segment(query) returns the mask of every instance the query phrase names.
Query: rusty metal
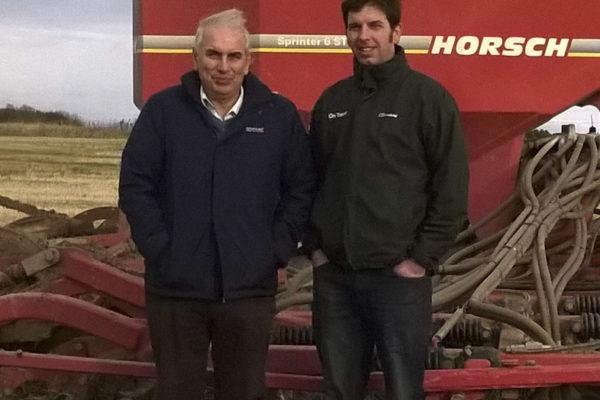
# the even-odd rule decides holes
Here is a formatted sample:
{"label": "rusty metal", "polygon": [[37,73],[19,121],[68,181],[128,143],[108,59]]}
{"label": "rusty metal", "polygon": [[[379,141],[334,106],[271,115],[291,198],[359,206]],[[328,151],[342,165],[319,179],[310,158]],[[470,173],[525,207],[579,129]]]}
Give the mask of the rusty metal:
{"label": "rusty metal", "polygon": [[22,269],[25,276],[31,276],[53,265],[60,260],[60,252],[55,248],[50,248],[42,251],[38,253],[23,259],[19,265]]}
{"label": "rusty metal", "polygon": [[564,307],[567,312],[572,313],[581,313],[585,312],[590,313],[600,313],[600,296],[596,295],[575,295],[574,297],[567,300],[565,300]]}
{"label": "rusty metal", "polygon": [[128,317],[105,308],[99,307],[84,300],[56,294],[30,292],[28,293],[17,293],[0,296],[0,323],[4,323],[24,319],[33,319],[62,324],[96,336],[104,338],[127,349],[138,351],[147,350],[140,347],[148,344],[146,337],[146,325],[144,320]]}
{"label": "rusty metal", "polygon": [[0,206],[6,208],[18,211],[32,216],[39,215],[55,214],[55,212],[51,210],[46,210],[38,208],[33,205],[25,203],[0,195]]}
{"label": "rusty metal", "polygon": [[120,211],[118,207],[99,207],[87,210],[72,217],[72,219],[83,222],[81,224],[92,224],[94,227],[94,234],[114,232],[120,228],[121,220]]}
{"label": "rusty metal", "polygon": [[60,252],[56,249],[53,248],[49,249],[43,250],[24,259],[18,263],[10,265],[0,272],[0,289],[2,289],[13,286],[31,276],[55,264],[60,259]]}
{"label": "rusty metal", "polygon": [[40,251],[42,247],[34,240],[23,234],[7,228],[0,228],[0,256],[4,257],[28,255]]}

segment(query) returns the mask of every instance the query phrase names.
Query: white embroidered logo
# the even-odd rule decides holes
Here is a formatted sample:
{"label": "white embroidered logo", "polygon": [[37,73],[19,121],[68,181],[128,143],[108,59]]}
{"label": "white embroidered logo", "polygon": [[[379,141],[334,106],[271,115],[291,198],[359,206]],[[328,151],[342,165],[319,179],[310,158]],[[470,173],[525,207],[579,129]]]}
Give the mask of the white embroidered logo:
{"label": "white embroidered logo", "polygon": [[378,114],[378,118],[398,118],[398,114],[386,113],[381,112],[381,113]]}
{"label": "white embroidered logo", "polygon": [[329,113],[328,116],[329,119],[334,119],[344,117],[348,114],[348,111],[343,111],[345,112],[341,112]]}
{"label": "white embroidered logo", "polygon": [[249,126],[245,128],[245,131],[248,133],[264,133],[264,127],[251,127]]}

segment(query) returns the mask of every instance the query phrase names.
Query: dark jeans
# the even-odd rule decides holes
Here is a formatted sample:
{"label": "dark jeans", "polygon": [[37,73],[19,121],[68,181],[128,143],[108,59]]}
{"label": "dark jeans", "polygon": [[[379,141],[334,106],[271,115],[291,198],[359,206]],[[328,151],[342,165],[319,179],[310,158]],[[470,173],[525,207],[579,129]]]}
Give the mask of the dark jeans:
{"label": "dark jeans", "polygon": [[431,313],[431,280],[428,276],[421,278],[401,278],[396,276],[391,269],[348,271],[331,263],[314,269],[313,323],[316,341],[324,371],[324,389],[325,399],[347,400],[360,400],[364,399],[371,369],[375,346],[384,372],[386,400],[418,400],[426,398],[422,386],[430,339]]}
{"label": "dark jeans", "polygon": [[271,325],[274,312],[274,299],[270,297],[252,298],[223,303],[207,303],[194,300],[167,298],[146,293],[146,305],[151,341],[158,371],[158,379],[154,396],[154,400],[190,400],[203,399],[206,388],[206,372],[209,344],[212,344],[211,351],[214,367],[215,400],[248,400],[263,399],[265,390],[265,366]]}

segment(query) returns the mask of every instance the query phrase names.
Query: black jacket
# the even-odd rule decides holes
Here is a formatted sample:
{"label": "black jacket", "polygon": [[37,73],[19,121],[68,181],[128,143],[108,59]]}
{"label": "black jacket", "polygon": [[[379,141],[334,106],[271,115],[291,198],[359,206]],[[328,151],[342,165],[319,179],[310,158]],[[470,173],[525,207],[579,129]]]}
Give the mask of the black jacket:
{"label": "black jacket", "polygon": [[316,197],[311,222],[311,233],[305,241],[309,249],[321,246],[329,258],[356,269],[390,267],[409,257],[431,270],[450,247],[458,231],[465,224],[467,208],[468,164],[458,110],[450,94],[431,78],[410,69],[401,46],[397,48],[395,58],[384,64],[367,68],[355,62],[354,75],[333,85],[324,92],[316,104],[310,129],[317,168],[320,172],[320,189]]}
{"label": "black jacket", "polygon": [[244,80],[244,100],[238,115],[225,123],[223,138],[217,139],[215,122],[200,101],[200,81],[196,71],[183,75],[181,85],[167,89],[151,97],[143,108],[123,152],[119,192],[119,203],[131,226],[133,238],[146,262],[146,289],[161,295],[202,299],[211,301],[274,295],[277,285],[277,267],[285,264],[294,251],[309,215],[314,190],[315,178],[307,135],[301,123],[295,107],[290,101],[272,92],[251,73]]}

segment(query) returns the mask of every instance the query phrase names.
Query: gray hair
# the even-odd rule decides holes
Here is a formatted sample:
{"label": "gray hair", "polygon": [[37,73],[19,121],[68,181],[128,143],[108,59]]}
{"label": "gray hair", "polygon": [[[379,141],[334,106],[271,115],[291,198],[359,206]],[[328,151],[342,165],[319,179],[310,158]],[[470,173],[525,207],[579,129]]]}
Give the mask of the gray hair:
{"label": "gray hair", "polygon": [[249,51],[250,43],[249,33],[246,27],[246,20],[242,11],[232,8],[209,16],[200,20],[195,36],[194,43],[194,50],[198,52],[202,45],[203,34],[206,29],[213,26],[225,26],[233,30],[241,32],[245,39],[246,44],[245,47]]}

